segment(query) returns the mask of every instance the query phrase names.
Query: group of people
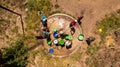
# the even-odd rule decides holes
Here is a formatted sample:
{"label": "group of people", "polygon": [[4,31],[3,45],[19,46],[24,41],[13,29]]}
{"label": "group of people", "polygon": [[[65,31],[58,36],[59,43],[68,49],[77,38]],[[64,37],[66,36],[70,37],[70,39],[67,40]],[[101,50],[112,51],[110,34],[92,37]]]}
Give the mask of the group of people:
{"label": "group of people", "polygon": [[[50,36],[49,30],[47,22],[47,18],[44,16],[42,16],[41,20],[42,24],[41,28],[43,32],[44,36],[42,37],[46,38],[49,38]],[[83,17],[84,16],[80,16],[76,19],[78,20],[75,20],[71,21],[70,25],[69,26],[71,30],[72,31],[70,31],[72,35],[75,33],[75,27],[77,24],[77,22],[80,26],[81,24],[81,20]]]}
{"label": "group of people", "polygon": [[[57,46],[59,46],[59,45],[63,47],[66,46],[67,50],[68,49],[72,47],[72,41],[68,39],[66,39],[66,36],[70,36],[69,35],[64,33],[63,31],[59,31],[55,28],[54,27],[54,31],[53,35],[55,39],[53,40],[53,44]],[[58,39],[58,38],[60,38],[59,42]]]}
{"label": "group of people", "polygon": [[[44,16],[42,16],[41,19],[42,24],[41,28],[43,32],[43,38],[48,38],[46,39],[50,41],[51,40],[50,35],[50,33],[47,22],[47,18]],[[81,16],[76,19],[78,20],[75,20],[71,21],[70,25],[69,26],[71,30],[72,31],[70,31],[72,35],[75,33],[75,28],[78,22],[79,25],[81,25],[81,19],[84,17],[82,16]],[[68,36],[63,33],[64,32],[59,32],[59,37],[58,35],[58,31],[54,31],[53,35],[55,39],[56,38],[61,37],[62,40],[65,36]],[[65,45],[67,49],[71,48],[72,42],[72,40],[66,40],[66,42],[64,42],[64,46]],[[57,39],[53,40],[53,43],[57,45],[58,43]]]}
{"label": "group of people", "polygon": [[[65,45],[67,49],[71,48],[72,41],[68,40],[65,42],[64,42],[63,38],[66,36],[68,36],[62,32],[59,32],[59,35],[57,29],[54,29],[53,35],[55,39],[54,41],[53,39],[53,44],[57,45],[60,44],[62,45],[60,46],[64,46]],[[47,41],[51,41],[49,27],[48,29],[47,18],[44,16],[42,16],[41,20],[42,24],[41,28],[43,32],[43,37],[48,39],[47,40]],[[59,41],[56,39],[58,38],[61,37],[61,40]],[[51,43],[48,44],[51,45]],[[59,43],[60,42],[62,43]]]}
{"label": "group of people", "polygon": [[[44,16],[42,16],[41,20],[42,24],[41,28],[43,32],[43,38],[47,38],[47,39],[51,40],[50,37],[50,33],[47,22],[47,18]],[[82,20],[83,16],[80,16],[76,19],[78,20],[72,20],[69,26],[69,27],[71,30],[70,31],[72,35],[75,33],[75,28],[77,24],[77,22],[80,26],[82,22],[81,23],[81,18]],[[54,31],[53,36],[56,38],[60,37],[63,38],[67,35],[65,34],[61,31],[60,33],[59,31],[59,35],[58,37],[58,32],[56,31]],[[68,40],[65,42],[66,48],[70,48],[71,47],[72,41],[70,40]],[[95,39],[90,37],[89,39],[88,37],[86,41],[89,46],[91,42],[95,40]],[[58,41],[56,40],[54,40],[54,44],[58,44]]]}
{"label": "group of people", "polygon": [[82,20],[83,16],[80,16],[76,19],[78,20],[75,20],[71,21],[70,25],[69,26],[71,30],[72,31],[70,31],[72,35],[75,33],[75,28],[74,28],[77,24],[77,22],[80,26],[82,22],[81,23],[81,18]]}

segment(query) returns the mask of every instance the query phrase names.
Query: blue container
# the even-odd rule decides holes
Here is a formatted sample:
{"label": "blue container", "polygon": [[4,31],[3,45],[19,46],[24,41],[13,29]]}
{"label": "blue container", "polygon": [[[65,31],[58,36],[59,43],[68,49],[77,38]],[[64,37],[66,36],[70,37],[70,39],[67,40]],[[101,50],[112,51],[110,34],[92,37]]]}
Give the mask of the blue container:
{"label": "blue container", "polygon": [[43,22],[47,20],[46,16],[42,16],[41,19]]}
{"label": "blue container", "polygon": [[49,50],[49,53],[53,53],[54,51],[53,47],[52,49],[51,47]]}
{"label": "blue container", "polygon": [[56,32],[53,33],[54,38],[58,38],[58,33]]}

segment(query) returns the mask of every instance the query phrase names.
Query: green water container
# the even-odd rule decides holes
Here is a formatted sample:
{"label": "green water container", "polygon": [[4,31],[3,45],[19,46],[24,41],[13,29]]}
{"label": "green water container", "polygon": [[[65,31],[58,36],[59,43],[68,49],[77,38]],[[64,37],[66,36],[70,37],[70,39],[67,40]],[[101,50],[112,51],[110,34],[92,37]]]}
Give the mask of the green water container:
{"label": "green water container", "polygon": [[56,32],[57,32],[57,28],[53,28],[53,31]]}
{"label": "green water container", "polygon": [[65,37],[65,39],[70,40],[74,39],[73,38],[73,36],[69,35]]}
{"label": "green water container", "polygon": [[47,40],[47,44],[51,46],[52,43],[51,40]]}
{"label": "green water container", "polygon": [[78,39],[78,40],[83,41],[84,39],[84,35],[83,34],[79,34]]}
{"label": "green water container", "polygon": [[59,43],[62,47],[65,43],[65,42],[62,38],[59,42]]}

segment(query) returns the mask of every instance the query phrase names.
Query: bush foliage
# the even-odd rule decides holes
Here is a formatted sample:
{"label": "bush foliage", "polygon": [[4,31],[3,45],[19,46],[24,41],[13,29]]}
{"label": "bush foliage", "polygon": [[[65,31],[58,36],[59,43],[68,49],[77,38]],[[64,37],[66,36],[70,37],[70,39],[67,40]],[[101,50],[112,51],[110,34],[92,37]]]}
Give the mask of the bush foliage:
{"label": "bush foliage", "polygon": [[23,40],[25,39],[22,38],[20,39],[18,39],[15,43],[11,44],[14,45],[8,48],[4,48],[6,49],[1,50],[0,55],[0,63],[2,67],[25,67],[26,66],[27,56],[27,52],[26,54],[27,49],[24,45]]}
{"label": "bush foliage", "polygon": [[119,56],[120,58],[119,53],[119,48],[117,48],[113,46],[113,48],[108,48],[110,47],[107,48],[105,47],[103,42],[104,42],[106,36],[110,33],[111,33],[112,30],[116,30],[116,29],[120,28],[120,17],[119,13],[120,9],[119,11],[118,9],[116,13],[112,13],[112,14],[107,16],[97,24],[98,29],[102,28],[101,29],[103,30],[100,34],[102,41],[102,43],[100,44],[93,44],[89,46],[88,47],[87,51],[86,52],[88,56],[89,54],[89,58],[86,58],[86,64],[91,67],[118,67],[115,65],[119,65],[116,63],[120,62],[120,60],[115,60],[118,59]]}
{"label": "bush foliage", "polygon": [[114,12],[112,15],[111,13],[111,15],[106,17],[106,18],[101,21],[99,21],[101,22],[97,24],[98,28],[100,28],[104,31],[100,33],[102,34],[100,34],[103,41],[105,37],[111,30],[115,29],[120,28],[120,16],[115,14]]}
{"label": "bush foliage", "polygon": [[30,11],[37,11],[41,10],[42,11],[44,15],[48,15],[50,13],[51,7],[51,2],[50,4],[49,0],[29,0],[27,6],[27,7],[29,10]]}

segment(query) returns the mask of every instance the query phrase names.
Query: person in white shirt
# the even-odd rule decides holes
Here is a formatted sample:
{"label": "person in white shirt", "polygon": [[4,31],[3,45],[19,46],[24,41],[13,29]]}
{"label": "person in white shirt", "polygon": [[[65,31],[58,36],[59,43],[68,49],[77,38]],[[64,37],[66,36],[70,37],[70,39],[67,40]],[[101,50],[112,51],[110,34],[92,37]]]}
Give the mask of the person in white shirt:
{"label": "person in white shirt", "polygon": [[65,42],[65,45],[67,49],[71,48],[72,46],[72,42],[73,41],[69,40]]}

